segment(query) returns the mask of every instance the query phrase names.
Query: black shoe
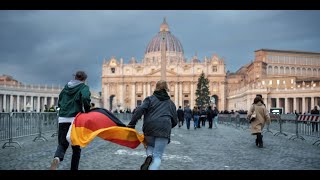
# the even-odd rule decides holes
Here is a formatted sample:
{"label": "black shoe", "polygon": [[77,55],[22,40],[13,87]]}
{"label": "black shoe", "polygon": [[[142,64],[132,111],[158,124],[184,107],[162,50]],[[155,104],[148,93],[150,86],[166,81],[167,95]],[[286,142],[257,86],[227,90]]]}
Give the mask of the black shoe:
{"label": "black shoe", "polygon": [[262,141],[263,135],[259,134],[258,137],[258,146],[259,148],[263,148],[263,139]]}
{"label": "black shoe", "polygon": [[259,148],[263,148],[263,144],[261,142],[258,146]]}
{"label": "black shoe", "polygon": [[147,156],[147,157],[144,163],[142,164],[140,169],[143,170],[148,170],[149,167],[152,161],[152,156]]}

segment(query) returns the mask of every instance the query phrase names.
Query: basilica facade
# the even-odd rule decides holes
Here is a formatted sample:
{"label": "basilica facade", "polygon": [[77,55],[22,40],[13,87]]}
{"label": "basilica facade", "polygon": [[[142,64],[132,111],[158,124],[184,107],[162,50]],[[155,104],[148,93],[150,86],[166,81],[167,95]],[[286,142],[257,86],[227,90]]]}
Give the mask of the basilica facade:
{"label": "basilica facade", "polygon": [[[161,73],[162,45],[165,49],[166,71],[166,80],[169,86],[169,93],[172,101],[178,106],[190,105],[192,109],[195,105],[195,92],[199,76],[203,71],[209,80],[210,94],[213,106],[216,106],[221,109],[225,109],[226,105],[226,73],[224,60],[217,55],[213,55],[210,57],[205,57],[202,61],[195,55],[189,62],[184,56],[184,51],[181,42],[172,34],[165,19],[160,26],[160,30],[151,40],[147,46],[145,51],[144,58],[139,62],[133,57],[128,63],[124,63],[124,59],[117,59],[113,56],[110,60],[105,59],[102,66],[102,90],[103,106],[107,109],[112,110],[119,109],[121,110],[132,109],[141,104],[144,98],[153,94],[156,82],[161,79]],[[166,40],[162,44],[162,39]]]}
{"label": "basilica facade", "polygon": [[261,49],[255,51],[255,59],[239,68],[235,73],[228,73],[226,72],[224,59],[215,54],[211,55],[201,60],[196,56],[189,60],[184,57],[184,51],[181,42],[171,32],[165,18],[163,22],[160,26],[160,30],[150,41],[145,50],[144,57],[141,61],[137,61],[134,57],[125,64],[122,58],[111,57],[110,59],[104,59],[102,67],[102,104],[104,108],[111,110],[121,110],[132,109],[141,104],[144,98],[151,95],[154,91],[156,82],[161,79],[161,61],[166,60],[166,80],[169,86],[169,92],[171,99],[177,106],[184,106],[188,105],[192,108],[196,105],[195,100],[196,99],[195,92],[199,76],[203,71],[209,82],[209,87],[212,106],[216,106],[220,111],[227,110],[248,110],[253,102],[254,96],[261,93],[268,109],[275,107],[282,108],[284,113],[291,113],[295,111],[303,113],[309,113],[314,106],[320,105],[320,53],[316,52],[310,52],[286,50]]}

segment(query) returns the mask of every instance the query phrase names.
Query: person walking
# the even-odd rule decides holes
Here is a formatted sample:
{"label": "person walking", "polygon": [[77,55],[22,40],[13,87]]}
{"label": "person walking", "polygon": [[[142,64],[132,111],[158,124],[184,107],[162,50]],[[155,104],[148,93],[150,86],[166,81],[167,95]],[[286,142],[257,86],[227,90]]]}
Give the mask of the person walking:
{"label": "person walking", "polygon": [[[311,122],[312,127],[312,131],[313,133],[315,129],[317,133],[318,131],[318,122]],[[317,109],[317,105],[316,107],[315,105],[313,110],[311,110],[311,114],[319,115],[319,110]]]}
{"label": "person walking", "polygon": [[184,109],[184,117],[186,121],[187,128],[189,131],[190,127],[190,122],[192,118],[192,112],[188,104]]}
{"label": "person walking", "polygon": [[[270,124],[270,118],[269,113],[266,108],[262,101],[261,97],[257,96],[256,96],[252,105],[248,113],[247,118],[250,119],[251,127],[251,131],[252,135],[256,135],[257,137],[255,143],[256,141],[256,146],[260,147],[258,148],[263,148],[263,142],[262,138],[263,138],[262,134],[262,130],[265,124],[265,123]],[[253,120],[252,117],[252,116],[255,112],[256,116]]]}
{"label": "person walking", "polygon": [[192,111],[194,123],[194,129],[198,129],[197,128],[199,124],[200,111],[199,110],[197,106],[194,106],[194,109]]}
{"label": "person walking", "polygon": [[180,105],[177,111],[178,121],[179,121],[178,123],[179,129],[182,125],[183,127],[184,119],[184,114],[183,110],[181,106]]}
{"label": "person walking", "polygon": [[146,147],[146,154],[147,156],[144,162],[139,169],[144,170],[158,170],[160,167],[162,157],[166,146],[170,143],[171,129],[177,125],[177,113],[175,105],[168,95],[167,91],[169,91],[168,86],[166,81],[162,80],[157,82],[155,92],[150,96],[145,98],[141,106],[138,107],[132,117],[130,122],[128,123],[127,127],[131,128],[135,128],[137,121],[144,115],[143,123],[143,127],[142,129],[145,137]]}
{"label": "person walking", "polygon": [[[208,106],[207,113],[207,119],[209,123],[209,129],[212,129],[212,124],[213,126],[212,122],[213,124],[213,120],[217,115],[217,113],[214,109],[213,111],[211,106]],[[217,127],[217,125],[215,124],[216,129]]]}
{"label": "person walking", "polygon": [[213,119],[215,128],[218,128],[218,118],[219,112],[217,108],[218,107],[214,107],[214,111],[213,109],[214,113],[212,114],[214,114],[214,118]]}
{"label": "person walking", "polygon": [[[55,152],[54,158],[52,161],[50,169],[52,170],[56,170],[60,162],[62,162],[64,158],[66,151],[69,146],[69,142],[67,141],[66,136],[71,125],[76,115],[80,112],[89,112],[90,109],[91,95],[89,88],[84,82],[85,82],[87,78],[87,74],[83,71],[77,71],[75,75],[74,80],[68,82],[60,93],[59,96],[58,106],[59,110],[59,116],[58,121],[59,119],[58,138],[58,144],[57,148]],[[72,146],[71,145],[72,149],[71,170],[78,170],[81,152],[80,146]]]}

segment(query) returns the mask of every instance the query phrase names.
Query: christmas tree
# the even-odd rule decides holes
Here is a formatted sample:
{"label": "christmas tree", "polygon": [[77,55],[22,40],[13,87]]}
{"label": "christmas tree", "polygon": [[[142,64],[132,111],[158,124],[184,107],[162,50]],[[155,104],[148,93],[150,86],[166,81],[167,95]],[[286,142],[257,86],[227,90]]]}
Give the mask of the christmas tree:
{"label": "christmas tree", "polygon": [[197,98],[196,99],[196,105],[199,107],[209,106],[210,104],[210,100],[209,81],[207,77],[206,79],[204,72],[202,72],[198,80],[197,88],[195,93]]}

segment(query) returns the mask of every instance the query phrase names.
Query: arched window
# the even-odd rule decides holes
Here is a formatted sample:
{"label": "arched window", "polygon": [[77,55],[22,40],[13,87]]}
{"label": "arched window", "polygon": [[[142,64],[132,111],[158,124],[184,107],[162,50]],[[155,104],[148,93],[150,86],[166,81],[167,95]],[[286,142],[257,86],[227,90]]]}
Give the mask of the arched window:
{"label": "arched window", "polygon": [[271,70],[273,70],[272,67],[273,66],[268,66],[268,72],[266,73],[271,74],[273,74],[273,71]]}
{"label": "arched window", "polygon": [[308,68],[307,72],[308,76],[312,76],[312,72],[311,68]]}
{"label": "arched window", "polygon": [[306,69],[304,68],[302,68],[302,76],[306,76],[307,74],[306,73]]}
{"label": "arched window", "polygon": [[313,69],[313,76],[317,76],[317,70],[315,69]]}
{"label": "arched window", "polygon": [[301,75],[301,71],[300,67],[298,67],[296,72],[297,73],[295,74],[300,76]]}
{"label": "arched window", "polygon": [[274,74],[279,74],[278,69],[278,67],[276,65],[274,68]]}
{"label": "arched window", "polygon": [[284,74],[284,66],[283,68],[281,65],[279,74]]}
{"label": "arched window", "polygon": [[295,70],[295,68],[293,66],[291,69],[291,73],[289,74],[294,75],[296,73]]}
{"label": "arched window", "polygon": [[287,67],[285,69],[285,74],[290,74],[290,69],[291,68]]}

